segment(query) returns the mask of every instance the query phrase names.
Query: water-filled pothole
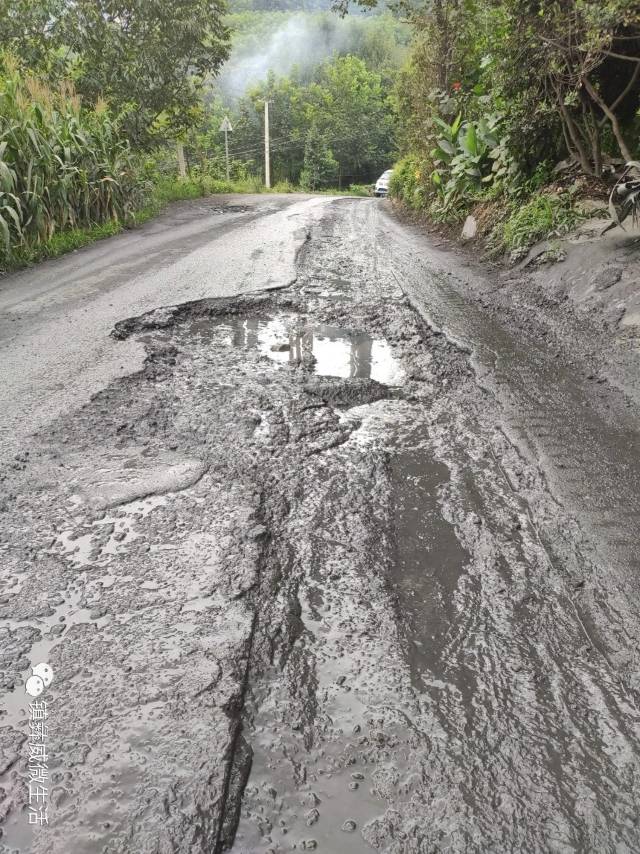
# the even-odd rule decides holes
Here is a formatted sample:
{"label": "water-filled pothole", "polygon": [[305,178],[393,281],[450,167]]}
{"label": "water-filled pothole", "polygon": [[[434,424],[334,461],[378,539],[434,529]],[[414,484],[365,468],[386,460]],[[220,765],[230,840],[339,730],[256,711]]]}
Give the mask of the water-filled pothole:
{"label": "water-filled pothole", "polygon": [[[225,330],[228,334],[227,343],[233,346],[256,349],[269,358],[277,362],[294,365],[305,362],[317,375],[347,378],[370,378],[387,385],[401,385],[404,375],[386,339],[374,337],[366,333],[358,333],[325,324],[300,324],[294,315],[281,315],[274,317],[227,317],[213,321],[214,328]],[[204,323],[200,321],[195,323],[193,329],[206,338]]]}

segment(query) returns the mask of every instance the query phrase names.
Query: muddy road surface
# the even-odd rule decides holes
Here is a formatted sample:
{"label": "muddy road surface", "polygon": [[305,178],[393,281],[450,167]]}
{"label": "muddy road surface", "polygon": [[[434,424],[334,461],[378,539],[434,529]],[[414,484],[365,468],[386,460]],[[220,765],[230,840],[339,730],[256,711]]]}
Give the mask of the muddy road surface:
{"label": "muddy road surface", "polygon": [[[628,391],[633,362],[620,383],[583,328],[564,323],[562,337],[541,317],[520,318],[499,303],[499,282],[483,278],[394,217],[386,201],[303,197],[230,197],[180,206],[176,227],[170,219],[0,282],[0,327],[3,337],[0,611],[0,851],[42,854],[238,854],[287,852],[635,852],[640,850],[639,584],[640,454],[637,400]],[[25,683],[37,664],[48,663],[55,677],[40,698],[47,702],[47,824],[34,823],[33,744],[38,741]],[[574,357],[591,347],[589,364]]]}

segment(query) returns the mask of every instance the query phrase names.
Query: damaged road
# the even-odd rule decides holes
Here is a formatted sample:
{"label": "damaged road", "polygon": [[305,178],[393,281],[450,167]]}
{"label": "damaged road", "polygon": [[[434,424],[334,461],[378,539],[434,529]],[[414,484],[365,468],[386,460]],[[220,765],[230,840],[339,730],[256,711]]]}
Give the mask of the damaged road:
{"label": "damaged road", "polygon": [[[19,299],[17,276],[1,290],[2,330],[23,324],[6,343],[6,363],[0,612],[0,852],[144,854],[172,852],[486,852],[637,851],[640,845],[637,535],[640,457],[635,403],[614,385],[590,382],[570,363],[570,339],[561,345],[498,310],[491,283],[469,282],[459,266],[373,200],[248,201],[243,211],[184,213],[196,234],[159,238],[157,260],[124,274],[107,265],[90,286],[81,283],[83,264],[106,263],[111,242],[73,258],[77,278],[47,291],[45,264]],[[49,826],[28,824],[28,701],[24,681],[38,661],[50,664],[56,677],[49,690]],[[28,311],[49,313],[57,327],[32,323],[42,339],[80,311],[86,288],[92,328],[88,367],[75,360],[84,330],[55,343],[60,356],[48,378],[46,349],[20,377],[19,345],[32,346]],[[250,257],[271,232],[282,266],[214,274],[217,249]]]}

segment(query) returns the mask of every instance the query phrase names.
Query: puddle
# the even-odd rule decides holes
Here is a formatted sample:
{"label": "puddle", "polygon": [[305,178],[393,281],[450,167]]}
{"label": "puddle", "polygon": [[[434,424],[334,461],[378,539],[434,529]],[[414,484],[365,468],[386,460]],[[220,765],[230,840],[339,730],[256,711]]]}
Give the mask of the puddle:
{"label": "puddle", "polygon": [[394,357],[387,341],[381,338],[375,338],[365,333],[354,333],[337,327],[321,324],[296,327],[296,318],[293,314],[284,316],[259,318],[253,317],[226,318],[219,320],[193,323],[193,330],[208,338],[212,326],[225,332],[229,345],[255,349],[273,361],[285,364],[295,365],[314,357],[313,372],[318,375],[345,378],[369,378],[386,385],[400,385],[405,375]]}

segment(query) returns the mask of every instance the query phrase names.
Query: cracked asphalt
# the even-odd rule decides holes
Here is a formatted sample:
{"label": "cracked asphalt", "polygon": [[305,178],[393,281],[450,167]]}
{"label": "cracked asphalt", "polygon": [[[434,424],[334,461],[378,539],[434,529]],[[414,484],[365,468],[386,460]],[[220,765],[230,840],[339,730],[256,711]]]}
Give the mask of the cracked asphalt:
{"label": "cracked asphalt", "polygon": [[[0,852],[141,854],[327,852],[636,852],[639,848],[638,520],[640,516],[638,410],[628,391],[633,364],[619,386],[586,378],[571,353],[590,346],[596,372],[611,365],[577,321],[555,337],[541,307],[515,318],[501,302],[499,282],[474,272],[374,199],[245,195],[186,203],[140,230],[0,281],[3,382],[0,500]],[[28,822],[29,714],[24,682],[37,662],[50,663],[48,827]]]}

